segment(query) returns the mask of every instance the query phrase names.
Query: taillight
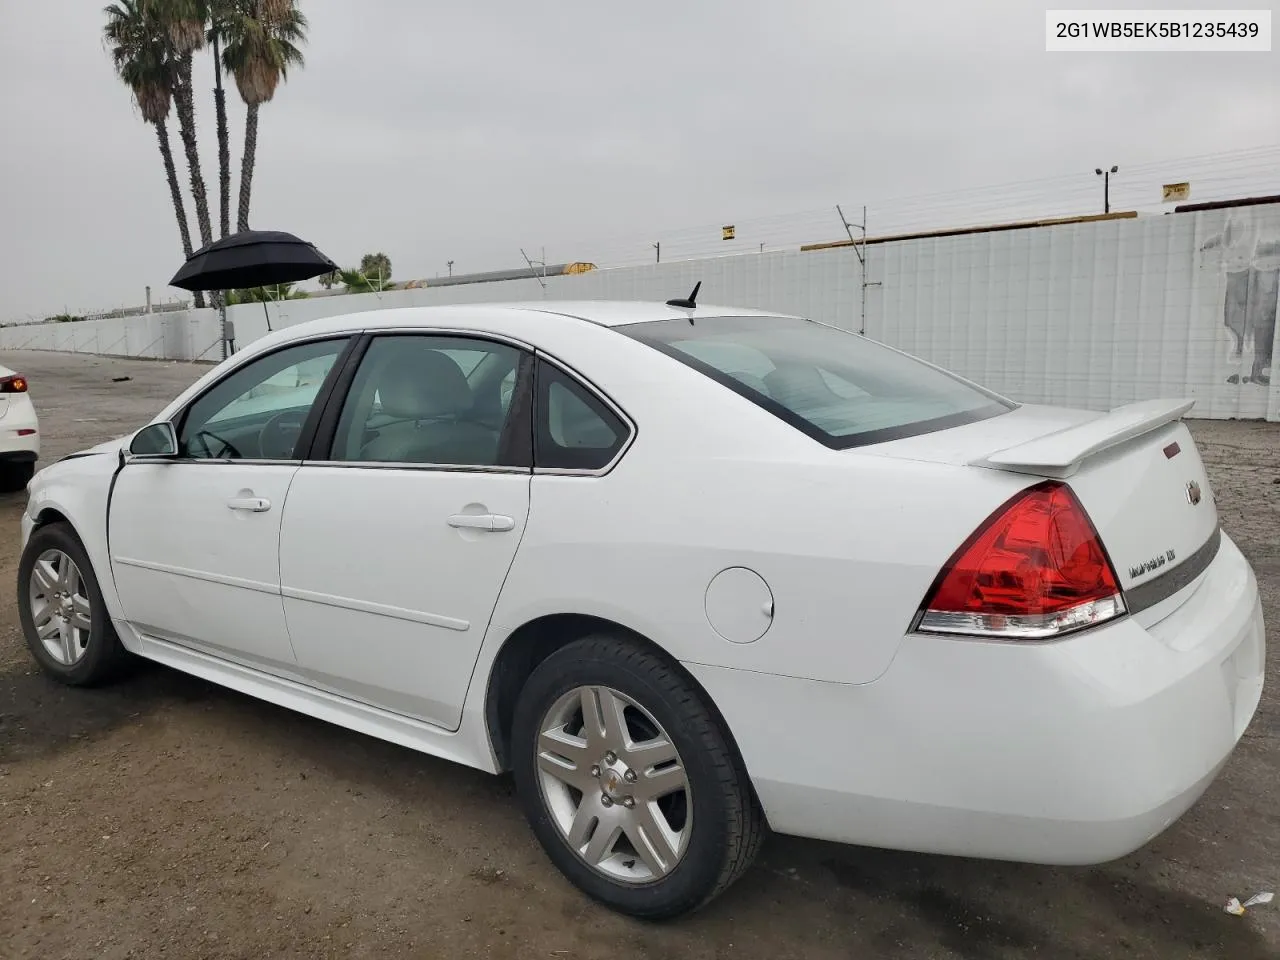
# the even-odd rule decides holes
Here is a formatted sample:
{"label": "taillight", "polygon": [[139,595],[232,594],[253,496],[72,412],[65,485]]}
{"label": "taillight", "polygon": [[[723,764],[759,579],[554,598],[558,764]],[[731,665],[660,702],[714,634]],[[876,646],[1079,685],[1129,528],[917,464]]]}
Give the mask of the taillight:
{"label": "taillight", "polygon": [[26,378],[20,375],[9,375],[11,376],[0,377],[0,393],[27,393],[28,385]]}
{"label": "taillight", "polygon": [[957,634],[998,639],[1027,640],[1050,639],[1121,616],[1126,610],[1115,572],[1088,514],[1069,486],[1059,481],[1047,481],[1025,489],[999,509],[956,551],[939,575],[923,605],[916,628],[923,632]]}

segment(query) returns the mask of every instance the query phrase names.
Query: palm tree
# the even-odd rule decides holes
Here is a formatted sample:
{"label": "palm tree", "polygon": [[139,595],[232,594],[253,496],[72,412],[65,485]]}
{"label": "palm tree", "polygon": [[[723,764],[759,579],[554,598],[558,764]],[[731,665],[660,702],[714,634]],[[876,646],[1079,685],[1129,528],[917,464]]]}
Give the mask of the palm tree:
{"label": "palm tree", "polygon": [[379,252],[363,255],[358,269],[360,273],[366,277],[379,289],[383,289],[389,284],[392,274],[392,267],[390,259],[385,253]]}
{"label": "palm tree", "polygon": [[283,300],[304,299],[310,297],[306,291],[296,290],[293,282],[262,287],[258,287],[227,291],[227,306],[263,302],[275,302]]}
{"label": "palm tree", "polygon": [[166,27],[176,67],[173,95],[179,121],[180,133],[186,156],[202,245],[211,243],[212,235],[206,190],[201,168],[196,135],[194,97],[192,82],[192,64],[194,52],[204,46],[209,13],[207,0],[144,0],[144,8],[155,15]]}
{"label": "palm tree", "polygon": [[302,66],[305,60],[299,48],[306,40],[307,21],[294,0],[228,0],[226,46],[222,56],[223,66],[234,76],[239,92],[247,107],[244,147],[242,162],[237,227],[238,231],[248,230],[253,175],[256,152],[259,107],[272,99],[280,82],[287,79],[288,68]]}
{"label": "palm tree", "polygon": [[225,43],[229,28],[229,16],[233,5],[227,0],[212,0],[210,7],[210,26],[207,37],[208,44],[212,45],[215,76],[214,92],[219,159],[219,215],[220,237],[225,238],[230,234],[230,193],[231,179],[228,126],[222,64],[221,47]]}
{"label": "palm tree", "polygon": [[[185,256],[190,257],[193,248],[187,216],[168,135],[167,120],[172,106],[177,67],[170,53],[167,32],[149,7],[148,0],[120,0],[103,9],[107,19],[104,34],[116,70],[120,78],[130,89],[144,120],[155,128]],[[203,306],[203,297],[196,293],[197,306]]]}
{"label": "palm tree", "polygon": [[278,23],[285,21],[290,16],[291,12],[295,12],[296,0],[259,0],[259,17],[265,21]]}
{"label": "palm tree", "polygon": [[396,288],[386,277],[375,274],[369,274],[358,268],[353,269],[343,269],[338,272],[338,281],[345,287],[344,292],[348,294],[373,293],[382,293]]}

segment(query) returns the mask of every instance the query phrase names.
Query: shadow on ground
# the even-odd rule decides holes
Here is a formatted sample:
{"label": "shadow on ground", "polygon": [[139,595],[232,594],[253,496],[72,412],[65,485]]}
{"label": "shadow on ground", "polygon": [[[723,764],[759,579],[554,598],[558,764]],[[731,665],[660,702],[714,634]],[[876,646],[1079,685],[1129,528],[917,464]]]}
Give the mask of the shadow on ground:
{"label": "shadow on ground", "polygon": [[[723,937],[726,927],[746,939],[746,927],[760,928],[769,918],[792,929],[807,925],[810,937],[833,948],[844,942],[878,957],[936,956],[978,960],[1031,956],[1055,960],[1106,957],[1265,959],[1276,956],[1249,922],[1224,915],[1220,905],[1197,900],[1160,882],[1158,858],[1131,860],[1100,868],[1062,869],[900,853],[774,837],[751,874],[707,909],[673,925],[638,924],[602,911],[567,890],[563,914],[617,929],[637,955],[666,956],[681,941]],[[520,835],[524,825],[508,778],[490,776],[356,734],[157,666],[142,664],[115,686],[86,690],[65,689],[17,659],[0,676],[0,764],[12,764],[64,751],[171,708],[201,712],[245,748],[265,750],[323,782],[344,785],[355,798],[370,795],[392,798],[397,807],[431,809],[437,802],[462,806],[481,836]],[[471,873],[481,886],[506,886],[506,896],[537,896],[536,884],[479,866]],[[919,953],[922,942],[942,952]]]}
{"label": "shadow on ground", "polygon": [[12,660],[0,674],[0,763],[13,763],[49,755],[133,721],[161,704],[183,702],[189,703],[220,695],[219,689],[204,681],[139,661],[124,678],[109,686],[94,688],[69,688],[48,679],[30,660]]}

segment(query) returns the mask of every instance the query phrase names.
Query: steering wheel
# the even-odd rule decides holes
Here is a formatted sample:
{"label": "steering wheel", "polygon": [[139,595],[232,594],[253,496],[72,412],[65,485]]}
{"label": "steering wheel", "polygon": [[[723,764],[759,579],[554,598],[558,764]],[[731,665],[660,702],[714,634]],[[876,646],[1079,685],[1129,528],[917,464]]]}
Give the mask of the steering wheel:
{"label": "steering wheel", "polygon": [[[243,456],[233,444],[207,429],[201,429],[195,433],[192,439],[199,442],[207,458],[212,459],[224,459],[228,455],[233,458],[243,459]],[[208,439],[212,439],[220,445],[217,453],[215,454],[209,444]]]}
{"label": "steering wheel", "polygon": [[284,411],[271,417],[263,427],[259,435],[259,444],[261,456],[265,459],[292,459],[296,452],[296,447],[301,435],[306,416],[304,411]]}

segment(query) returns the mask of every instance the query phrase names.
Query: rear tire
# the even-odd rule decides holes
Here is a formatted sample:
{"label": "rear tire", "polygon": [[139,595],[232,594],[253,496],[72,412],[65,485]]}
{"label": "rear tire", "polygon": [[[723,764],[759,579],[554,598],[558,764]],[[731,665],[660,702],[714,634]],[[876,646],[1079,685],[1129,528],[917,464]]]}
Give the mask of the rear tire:
{"label": "rear tire", "polygon": [[69,524],[60,521],[34,529],[19,563],[17,600],[20,620],[29,650],[44,672],[54,679],[71,686],[93,686],[115,678],[130,659],[121,644],[107,611],[96,576],[84,547]]}
{"label": "rear tire", "polygon": [[0,492],[8,493],[23,491],[34,475],[36,465],[32,462],[0,464]]}
{"label": "rear tire", "polygon": [[668,919],[696,910],[718,896],[745,872],[757,854],[767,829],[746,773],[718,720],[698,690],[670,663],[626,639],[598,634],[570,643],[548,657],[531,673],[518,698],[512,729],[512,763],[518,794],[531,827],[552,862],[585,894],[617,911],[644,919]]}

